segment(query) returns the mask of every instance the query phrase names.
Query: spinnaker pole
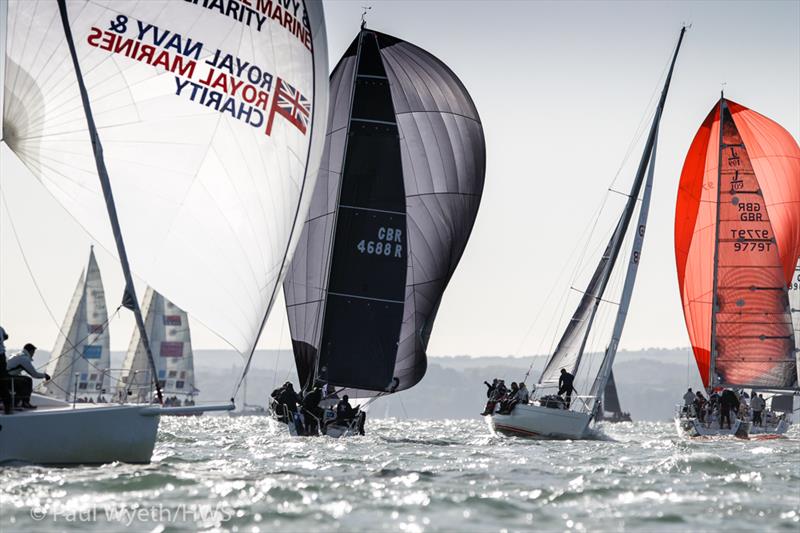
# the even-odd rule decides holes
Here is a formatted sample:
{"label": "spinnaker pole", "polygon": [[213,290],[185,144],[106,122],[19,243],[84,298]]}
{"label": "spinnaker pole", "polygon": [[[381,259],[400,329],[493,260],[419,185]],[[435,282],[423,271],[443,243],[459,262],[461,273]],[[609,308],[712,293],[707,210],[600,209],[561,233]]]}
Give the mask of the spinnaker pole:
{"label": "spinnaker pole", "polygon": [[124,243],[108,174],[103,155],[102,147],[94,120],[86,87],[83,78],[75,47],[67,12],[66,0],[58,0],[59,11],[80,91],[82,103],[93,148],[94,158],[114,236],[117,250],[126,284],[121,305],[133,311],[138,329],[153,373],[153,379],[159,403],[163,403],[163,397],[154,360],[141,311],[135,291],[127,255]]}

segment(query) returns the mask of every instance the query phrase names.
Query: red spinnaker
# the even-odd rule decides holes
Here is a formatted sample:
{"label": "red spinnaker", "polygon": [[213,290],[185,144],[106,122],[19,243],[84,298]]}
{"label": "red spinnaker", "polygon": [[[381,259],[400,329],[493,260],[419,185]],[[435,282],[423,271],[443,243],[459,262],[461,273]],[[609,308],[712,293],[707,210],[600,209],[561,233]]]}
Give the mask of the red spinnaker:
{"label": "red spinnaker", "polygon": [[[785,288],[789,282],[800,255],[800,148],[792,136],[777,123],[730,100],[723,100],[724,106],[717,103],[702,124],[691,145],[683,167],[677,199],[675,223],[675,248],[678,278],[687,328],[704,385],[709,386],[712,333],[712,312],[715,244],[719,234],[717,255],[716,372],[721,383],[781,388],[797,384],[793,333]],[[720,111],[723,107],[723,134],[720,140]]]}

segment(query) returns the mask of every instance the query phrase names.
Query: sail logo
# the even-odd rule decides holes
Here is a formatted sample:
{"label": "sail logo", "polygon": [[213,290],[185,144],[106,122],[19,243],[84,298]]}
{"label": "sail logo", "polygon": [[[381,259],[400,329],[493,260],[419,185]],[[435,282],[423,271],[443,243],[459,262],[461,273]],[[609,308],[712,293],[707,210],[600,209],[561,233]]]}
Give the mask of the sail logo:
{"label": "sail logo", "polygon": [[163,325],[168,326],[181,326],[182,324],[181,315],[163,315]]}
{"label": "sail logo", "polygon": [[306,133],[308,127],[311,110],[310,102],[297,90],[291,85],[278,77],[276,91],[271,108],[266,128],[266,135],[270,135],[272,130],[273,120],[276,113],[280,114],[304,134]]}
{"label": "sail logo", "polygon": [[264,131],[267,136],[271,136],[275,114],[282,116],[305,136],[309,126],[312,106],[310,100],[285,79],[277,78],[276,89],[272,92],[274,77],[272,73],[246,60],[218,49],[202,62],[200,58],[204,43],[184,36],[179,33],[119,14],[109,25],[107,30],[92,26],[86,39],[89,45],[175,74],[175,95],[185,97],[192,101]]}
{"label": "sail logo", "polygon": [[215,11],[219,14],[233,19],[251,28],[255,27],[258,32],[262,32],[267,20],[282,27],[303,44],[309,51],[313,51],[312,42],[312,35],[309,27],[308,16],[303,7],[303,12],[299,11],[304,4],[299,0],[183,0],[186,2],[211,11]]}
{"label": "sail logo", "polygon": [[169,341],[163,341],[160,345],[160,355],[162,358],[183,357],[183,342]]}
{"label": "sail logo", "polygon": [[100,359],[102,352],[102,346],[88,345],[84,346],[83,353],[83,357],[86,359]]}

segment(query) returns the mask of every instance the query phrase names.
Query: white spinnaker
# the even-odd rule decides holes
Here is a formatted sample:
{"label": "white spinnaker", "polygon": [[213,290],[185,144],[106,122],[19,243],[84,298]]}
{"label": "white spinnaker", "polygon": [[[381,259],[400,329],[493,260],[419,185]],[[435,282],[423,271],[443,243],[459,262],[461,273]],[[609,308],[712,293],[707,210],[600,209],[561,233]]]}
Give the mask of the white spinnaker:
{"label": "white spinnaker", "polygon": [[[193,354],[188,317],[185,312],[148,286],[144,297],[142,308],[145,324],[153,355],[160,385],[164,395],[169,396],[177,395],[182,398],[193,396],[197,391],[194,375]],[[118,386],[118,395],[121,390],[127,391],[120,396],[125,398],[129,389],[131,393],[131,398],[137,401],[149,401],[153,390],[150,365],[138,330],[134,331],[123,367],[123,377]]]}
{"label": "white spinnaker", "polygon": [[[69,22],[103,149],[132,271],[243,353],[252,351],[296,242],[319,165],[327,113],[327,52],[321,3],[308,1],[284,10],[279,2],[251,2],[253,7],[230,0],[215,3],[172,0],[68,0]],[[115,250],[77,84],[55,0],[9,0],[4,70],[3,141],[96,240],[109,250]],[[238,11],[210,9],[216,5],[238,4]]]}
{"label": "white spinnaker", "polygon": [[52,380],[44,385],[43,389],[46,394],[61,399],[72,399],[73,395],[94,398],[107,392],[109,384],[110,352],[110,345],[107,310],[103,285],[99,269],[92,250],[85,273],[81,274],[47,366],[46,372],[51,376]]}

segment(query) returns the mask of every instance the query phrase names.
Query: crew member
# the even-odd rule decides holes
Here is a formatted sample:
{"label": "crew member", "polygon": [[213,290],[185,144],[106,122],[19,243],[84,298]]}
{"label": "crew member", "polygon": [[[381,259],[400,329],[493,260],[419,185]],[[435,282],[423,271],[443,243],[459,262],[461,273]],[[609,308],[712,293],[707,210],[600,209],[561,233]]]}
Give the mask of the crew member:
{"label": "crew member", "polygon": [[337,424],[347,424],[353,417],[353,408],[349,403],[349,399],[348,395],[344,395],[340,401],[336,405]]}
{"label": "crew member", "polygon": [[302,406],[304,413],[306,435],[313,435],[317,433],[319,420],[320,422],[324,415],[324,411],[318,406],[322,399],[322,390],[319,386],[315,386],[312,390],[307,393],[303,399]]}
{"label": "crew member", "polygon": [[687,392],[683,395],[684,403],[684,411],[687,415],[691,414],[690,412],[690,408],[695,401],[696,397],[691,388],[688,388]]}
{"label": "crew member", "polygon": [[720,397],[720,429],[723,429],[724,422],[727,421],[727,429],[731,429],[731,421],[730,414],[731,410],[738,410],[739,404],[739,400],[734,392],[729,389],[725,389]]}
{"label": "crew member", "polygon": [[570,407],[572,391],[574,390],[573,384],[574,380],[574,375],[568,372],[562,367],[561,372],[559,379],[559,386],[558,395],[566,394],[565,401],[567,410]]}
{"label": "crew member", "polygon": [[[13,389],[15,393],[14,404],[21,407],[31,409],[35,408],[30,402],[33,386],[32,378],[50,380],[50,376],[45,373],[41,373],[37,371],[33,364],[33,357],[37,348],[32,343],[26,343],[22,350],[7,361],[7,371],[13,381]],[[22,376],[23,370],[30,376]]]}

